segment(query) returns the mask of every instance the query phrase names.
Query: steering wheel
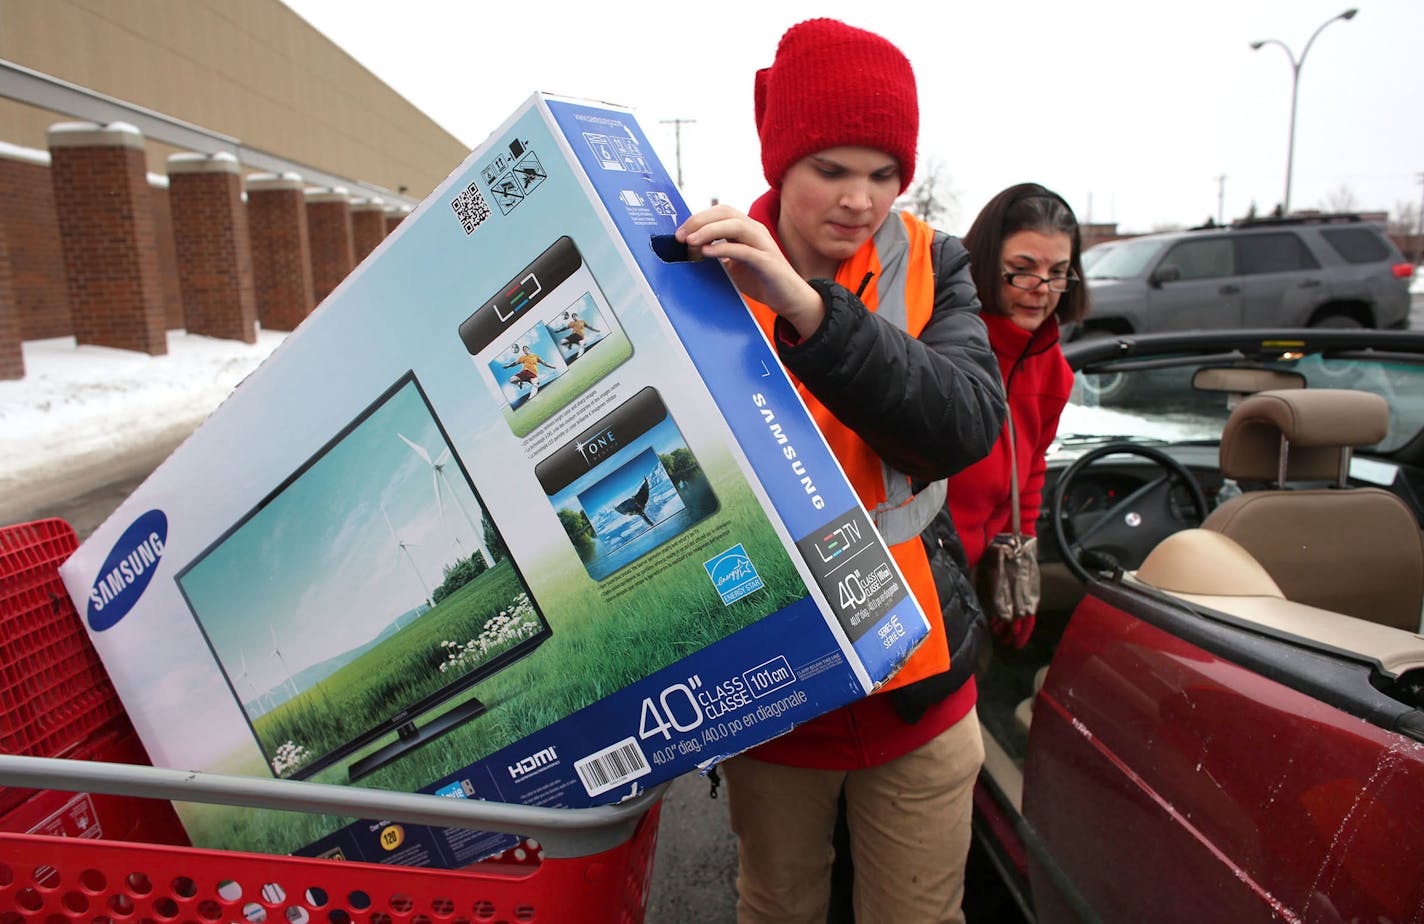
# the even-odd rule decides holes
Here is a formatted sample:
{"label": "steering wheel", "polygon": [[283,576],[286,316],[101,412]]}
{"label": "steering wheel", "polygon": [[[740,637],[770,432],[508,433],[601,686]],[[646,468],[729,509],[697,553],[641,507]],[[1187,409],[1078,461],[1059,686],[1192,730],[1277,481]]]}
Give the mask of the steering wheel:
{"label": "steering wheel", "polygon": [[[1078,579],[1087,582],[1094,571],[1116,566],[1126,570],[1136,569],[1161,540],[1182,529],[1200,525],[1209,512],[1206,497],[1198,481],[1184,465],[1159,449],[1134,443],[1114,442],[1090,451],[1071,464],[1056,481],[1048,504],[1054,535],[1065,565]],[[1103,511],[1076,513],[1065,510],[1065,499],[1093,465],[1105,457],[1118,454],[1133,455],[1153,463],[1160,473]],[[1187,490],[1196,513],[1193,521],[1172,498],[1177,487]]]}

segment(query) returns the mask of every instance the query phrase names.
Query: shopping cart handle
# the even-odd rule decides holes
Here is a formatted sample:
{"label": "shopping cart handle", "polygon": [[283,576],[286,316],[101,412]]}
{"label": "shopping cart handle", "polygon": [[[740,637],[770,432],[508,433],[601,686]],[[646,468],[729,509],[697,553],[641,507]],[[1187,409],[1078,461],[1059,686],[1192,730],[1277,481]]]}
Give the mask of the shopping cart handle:
{"label": "shopping cart handle", "polygon": [[627,841],[644,813],[660,799],[668,784],[661,784],[617,805],[576,809],[549,808],[299,781],[255,778],[123,764],[0,754],[0,785],[26,788],[99,793],[334,815],[345,817],[502,832],[538,839],[547,857],[563,858],[585,856],[607,850]]}

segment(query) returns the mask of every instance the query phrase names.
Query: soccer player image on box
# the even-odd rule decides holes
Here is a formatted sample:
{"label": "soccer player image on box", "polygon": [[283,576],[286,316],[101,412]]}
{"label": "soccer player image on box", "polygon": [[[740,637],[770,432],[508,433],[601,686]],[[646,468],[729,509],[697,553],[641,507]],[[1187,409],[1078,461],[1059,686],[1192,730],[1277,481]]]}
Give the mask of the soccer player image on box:
{"label": "soccer player image on box", "polygon": [[[459,336],[479,369],[488,372],[486,383],[506,406],[504,416],[515,436],[524,437],[633,355],[632,343],[572,239],[566,236],[556,240],[459,325]],[[504,367],[511,363],[525,366],[512,376]],[[520,346],[527,346],[539,361],[527,357]]]}
{"label": "soccer player image on box", "polygon": [[500,394],[511,409],[518,409],[534,398],[541,390],[564,374],[568,369],[547,329],[542,325],[534,325],[491,358],[487,365],[498,385]]}
{"label": "soccer player image on box", "polygon": [[510,378],[510,383],[520,390],[528,388],[527,398],[532,398],[538,391],[540,379],[538,367],[542,365],[552,370],[557,368],[531,351],[528,345],[521,345],[514,362],[503,364],[506,369],[520,366],[520,371]]}
{"label": "soccer player image on box", "polygon": [[549,325],[551,333],[558,339],[558,345],[566,363],[571,363],[581,358],[586,350],[602,340],[606,329],[597,325],[604,323],[591,297],[586,294],[580,300],[577,310],[572,308],[562,314]]}

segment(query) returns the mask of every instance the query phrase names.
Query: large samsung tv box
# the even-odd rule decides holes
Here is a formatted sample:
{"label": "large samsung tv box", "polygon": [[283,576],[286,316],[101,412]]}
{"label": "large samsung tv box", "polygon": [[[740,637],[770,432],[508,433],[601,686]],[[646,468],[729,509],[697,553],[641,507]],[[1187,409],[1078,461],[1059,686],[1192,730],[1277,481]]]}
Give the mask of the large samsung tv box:
{"label": "large samsung tv box", "polygon": [[[929,632],[926,619],[744,304],[717,263],[665,262],[661,243],[689,213],[631,114],[624,110],[537,95],[469,157],[67,561],[61,571],[144,744],[157,766],[318,781],[546,806],[607,804],[771,738],[883,684]],[[503,835],[184,804],[178,809],[194,845],[457,868],[505,846]]]}

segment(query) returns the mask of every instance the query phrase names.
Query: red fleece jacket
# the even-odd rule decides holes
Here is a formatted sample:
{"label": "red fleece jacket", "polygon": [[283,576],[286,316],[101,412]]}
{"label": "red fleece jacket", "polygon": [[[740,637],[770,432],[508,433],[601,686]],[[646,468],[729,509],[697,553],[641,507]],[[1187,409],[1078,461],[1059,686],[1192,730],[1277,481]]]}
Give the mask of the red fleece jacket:
{"label": "red fleece jacket", "polygon": [[[985,312],[981,314],[1001,368],[1016,438],[1022,533],[1035,536],[1046,467],[1045,454],[1056,433],[1060,416],[1069,398],[1074,376],[1061,351],[1057,319],[1051,317],[1033,333],[1020,329],[1010,318]],[[1011,517],[1009,433],[1007,424],[987,456],[948,480],[948,506],[971,568],[978,563],[989,541],[997,534],[1011,531]]]}

